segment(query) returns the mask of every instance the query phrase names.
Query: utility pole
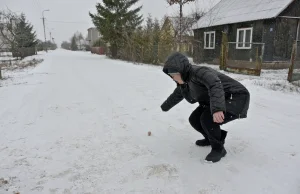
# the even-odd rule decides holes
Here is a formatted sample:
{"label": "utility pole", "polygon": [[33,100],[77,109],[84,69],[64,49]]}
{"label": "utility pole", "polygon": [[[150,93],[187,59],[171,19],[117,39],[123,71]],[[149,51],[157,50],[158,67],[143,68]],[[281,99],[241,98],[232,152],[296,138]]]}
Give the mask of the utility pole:
{"label": "utility pole", "polygon": [[[50,33],[50,38],[49,42],[52,43],[52,39],[51,32]],[[52,44],[50,44],[50,49],[52,49]]]}
{"label": "utility pole", "polygon": [[44,12],[47,11],[51,11],[49,10],[44,10],[42,13],[43,18],[42,16],[44,30],[44,35],[45,41],[46,53],[47,51],[47,47],[46,36],[45,25],[45,21]]}
{"label": "utility pole", "polygon": [[179,49],[181,52],[182,36],[182,16],[183,18],[182,8],[184,4],[195,1],[196,0],[167,0],[167,2],[169,5],[178,4],[179,4],[180,8],[180,20],[179,24],[180,22],[179,26],[180,24],[179,29]]}

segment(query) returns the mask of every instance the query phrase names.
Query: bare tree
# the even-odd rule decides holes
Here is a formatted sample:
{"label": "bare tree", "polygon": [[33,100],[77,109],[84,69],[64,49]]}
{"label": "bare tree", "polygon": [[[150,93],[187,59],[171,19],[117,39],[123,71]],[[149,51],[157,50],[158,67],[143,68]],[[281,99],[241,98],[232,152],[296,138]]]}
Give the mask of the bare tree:
{"label": "bare tree", "polygon": [[18,18],[18,16],[12,12],[10,11],[0,11],[0,35],[1,43],[2,47],[6,47],[9,49],[14,49],[16,41],[15,29],[15,23]]}
{"label": "bare tree", "polygon": [[[172,22],[173,28],[174,26],[175,36],[177,40],[180,35],[183,36],[192,36],[192,29],[193,25],[197,23],[197,22],[204,14],[204,12],[193,12],[181,18],[177,16],[178,17],[174,16],[169,17]],[[180,26],[180,21],[181,19],[181,24]]]}
{"label": "bare tree", "polygon": [[182,19],[183,15],[182,10],[183,5],[188,3],[191,2],[196,1],[194,0],[166,0],[169,5],[178,4],[179,4],[180,8],[179,13],[179,40],[180,44],[182,40]]}
{"label": "bare tree", "polygon": [[76,34],[76,38],[79,44],[80,48],[81,49],[82,49],[82,45],[84,40],[83,36],[81,32],[79,33],[78,31]]}

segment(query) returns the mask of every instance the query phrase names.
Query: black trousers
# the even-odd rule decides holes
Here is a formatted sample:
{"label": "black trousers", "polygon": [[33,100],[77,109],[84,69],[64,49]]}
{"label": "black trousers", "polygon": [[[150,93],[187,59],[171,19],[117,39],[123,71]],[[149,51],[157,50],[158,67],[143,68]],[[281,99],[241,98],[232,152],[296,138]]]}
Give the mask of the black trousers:
{"label": "black trousers", "polygon": [[214,140],[220,141],[221,137],[221,130],[220,125],[227,123],[238,118],[238,117],[229,113],[224,114],[225,118],[223,123],[220,124],[213,121],[213,115],[211,114],[210,107],[208,106],[201,106],[201,105],[195,109],[192,113],[189,118],[189,121],[193,128],[202,134],[206,139],[211,140],[209,141],[216,139]]}

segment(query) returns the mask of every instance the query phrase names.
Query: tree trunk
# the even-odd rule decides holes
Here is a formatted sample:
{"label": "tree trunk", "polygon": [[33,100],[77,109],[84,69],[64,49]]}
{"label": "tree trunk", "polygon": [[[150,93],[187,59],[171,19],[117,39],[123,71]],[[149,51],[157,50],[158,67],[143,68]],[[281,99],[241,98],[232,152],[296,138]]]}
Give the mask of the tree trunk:
{"label": "tree trunk", "polygon": [[114,42],[111,46],[112,59],[113,58],[117,58],[117,46]]}
{"label": "tree trunk", "polygon": [[2,68],[0,64],[0,81],[2,78]]}
{"label": "tree trunk", "polygon": [[179,37],[179,52],[181,52],[182,48],[182,44],[181,46],[182,40],[182,1],[180,1],[180,22]]}

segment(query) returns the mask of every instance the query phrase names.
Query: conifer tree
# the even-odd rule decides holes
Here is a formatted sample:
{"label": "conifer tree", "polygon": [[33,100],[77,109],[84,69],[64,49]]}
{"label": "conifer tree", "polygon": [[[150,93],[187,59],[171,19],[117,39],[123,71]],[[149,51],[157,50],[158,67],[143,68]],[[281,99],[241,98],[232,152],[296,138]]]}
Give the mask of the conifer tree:
{"label": "conifer tree", "polygon": [[117,57],[117,53],[120,46],[125,44],[127,38],[130,38],[137,26],[139,26],[143,22],[142,15],[138,15],[141,9],[143,7],[141,6],[132,10],[132,6],[136,4],[140,0],[103,0],[103,2],[96,5],[97,13],[93,14],[89,13],[90,17],[91,17],[94,24],[97,28],[102,36],[104,41],[110,43],[112,56],[113,58]]}
{"label": "conifer tree", "polygon": [[33,27],[30,23],[26,21],[26,18],[24,14],[22,14],[20,18],[16,22],[16,26],[14,30],[15,32],[15,37],[16,47],[19,48],[30,47],[34,47],[36,46],[38,42],[36,38],[36,33],[33,29]]}
{"label": "conifer tree", "polygon": [[75,33],[71,39],[71,50],[73,51],[77,51],[78,50],[77,41],[76,42],[77,39]]}

